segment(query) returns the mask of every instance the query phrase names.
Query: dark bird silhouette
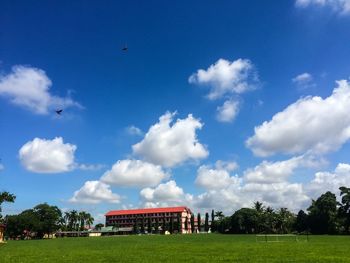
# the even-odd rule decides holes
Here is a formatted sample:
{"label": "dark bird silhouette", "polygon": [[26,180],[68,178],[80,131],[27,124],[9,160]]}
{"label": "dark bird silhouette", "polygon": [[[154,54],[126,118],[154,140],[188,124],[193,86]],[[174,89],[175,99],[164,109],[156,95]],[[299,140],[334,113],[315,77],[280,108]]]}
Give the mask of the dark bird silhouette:
{"label": "dark bird silhouette", "polygon": [[62,109],[54,111],[59,115],[62,115],[60,114],[64,111]]}
{"label": "dark bird silhouette", "polygon": [[122,49],[122,51],[128,51],[128,48],[126,44]]}

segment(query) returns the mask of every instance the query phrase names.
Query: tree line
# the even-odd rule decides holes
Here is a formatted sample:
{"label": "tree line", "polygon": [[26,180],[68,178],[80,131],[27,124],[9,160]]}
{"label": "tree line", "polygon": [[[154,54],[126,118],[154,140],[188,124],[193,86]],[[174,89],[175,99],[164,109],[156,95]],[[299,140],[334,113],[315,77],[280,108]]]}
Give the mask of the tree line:
{"label": "tree line", "polygon": [[344,187],[339,187],[341,202],[338,202],[335,194],[329,191],[323,194],[315,200],[312,200],[311,205],[305,210],[300,210],[296,215],[286,208],[281,208],[276,210],[268,206],[266,207],[260,202],[255,202],[252,208],[242,208],[236,211],[230,216],[224,216],[222,212],[213,213],[213,218],[211,224],[211,230],[216,232],[223,233],[256,234],[260,233],[273,234],[301,233],[320,234],[350,234],[350,188]]}
{"label": "tree line", "polygon": [[[94,220],[94,218],[88,213],[84,211],[79,212],[75,210],[69,211],[63,213],[57,206],[52,206],[45,203],[38,205],[31,209],[27,209],[16,215],[8,215],[3,218],[0,214],[0,223],[6,223],[5,236],[8,238],[18,239],[39,238],[48,237],[57,231],[82,231],[91,226]],[[4,202],[14,202],[16,197],[14,195],[7,192],[2,192],[0,195],[0,211],[1,213],[1,204]]]}

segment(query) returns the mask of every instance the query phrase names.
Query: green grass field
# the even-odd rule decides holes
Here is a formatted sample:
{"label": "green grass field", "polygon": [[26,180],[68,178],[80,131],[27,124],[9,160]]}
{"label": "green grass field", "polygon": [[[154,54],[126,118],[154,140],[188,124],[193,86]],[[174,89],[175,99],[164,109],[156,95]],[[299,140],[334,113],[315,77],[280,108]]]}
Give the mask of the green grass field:
{"label": "green grass field", "polygon": [[145,236],[123,236],[79,238],[70,238],[47,240],[12,241],[5,244],[0,244],[0,262],[117,262],[209,262],[213,263],[218,262],[350,262],[350,236],[309,236],[309,242],[304,241],[268,242],[257,242],[254,235],[233,235],[201,234],[199,235]]}

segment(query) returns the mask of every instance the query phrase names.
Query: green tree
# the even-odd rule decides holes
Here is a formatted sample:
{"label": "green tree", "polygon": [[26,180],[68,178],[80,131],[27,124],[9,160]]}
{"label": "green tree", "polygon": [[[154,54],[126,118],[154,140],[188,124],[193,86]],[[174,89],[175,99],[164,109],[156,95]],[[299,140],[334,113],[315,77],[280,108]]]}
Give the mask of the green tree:
{"label": "green tree", "polygon": [[191,224],[191,233],[195,233],[195,226],[194,215],[192,212],[191,217],[191,222],[190,220]]}
{"label": "green tree", "polygon": [[201,232],[201,216],[199,212],[197,215],[197,224],[198,232]]}
{"label": "green tree", "polygon": [[51,206],[45,203],[37,205],[33,208],[33,212],[36,214],[38,219],[39,219],[40,223],[36,231],[38,233],[38,237],[42,237],[46,234],[49,235],[56,231],[60,228],[60,225],[62,214],[61,210],[56,206]]}
{"label": "green tree", "polygon": [[15,201],[16,197],[16,196],[8,192],[0,192],[0,223],[2,219],[1,211],[2,213],[2,209],[1,205],[5,202],[8,202],[13,203]]}
{"label": "green tree", "polygon": [[94,229],[100,231],[98,230],[102,230],[100,229],[105,226],[103,225],[105,224],[99,223],[95,225]]}
{"label": "green tree", "polygon": [[277,213],[277,222],[276,226],[278,233],[283,234],[290,233],[292,230],[293,224],[294,226],[295,219],[294,215],[286,208],[280,208],[278,212]]}
{"label": "green tree", "polygon": [[336,233],[337,229],[337,205],[336,196],[332,193],[328,191],[320,196],[316,201],[312,199],[312,205],[308,208],[309,214],[309,219],[311,231],[314,234],[332,234]]}
{"label": "green tree", "polygon": [[263,232],[264,230],[264,212],[265,208],[261,202],[257,201],[253,203],[255,204],[254,205],[253,208],[256,210],[257,220],[255,228],[255,232],[258,233]]}
{"label": "green tree", "polygon": [[300,210],[297,215],[294,228],[295,228],[296,231],[300,233],[309,231],[308,230],[308,215],[302,210]]}
{"label": "green tree", "polygon": [[343,186],[339,188],[340,192],[341,200],[341,204],[339,210],[339,214],[341,219],[343,219],[344,232],[346,233],[350,233],[350,188],[348,188]]}
{"label": "green tree", "polygon": [[208,232],[209,228],[209,215],[207,212],[205,215],[205,225],[204,226],[205,232]]}
{"label": "green tree", "polygon": [[256,229],[258,218],[258,213],[256,209],[246,208],[241,208],[234,213],[231,218],[231,229],[233,233],[251,234],[256,233]]}

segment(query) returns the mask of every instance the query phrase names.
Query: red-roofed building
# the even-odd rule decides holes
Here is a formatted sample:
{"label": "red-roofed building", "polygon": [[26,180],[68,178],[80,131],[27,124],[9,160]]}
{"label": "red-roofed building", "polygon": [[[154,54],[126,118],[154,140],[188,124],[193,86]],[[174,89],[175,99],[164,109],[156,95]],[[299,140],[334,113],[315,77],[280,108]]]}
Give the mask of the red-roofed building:
{"label": "red-roofed building", "polygon": [[[179,207],[174,207],[152,208],[137,209],[123,210],[116,210],[110,211],[105,214],[106,218],[106,226],[115,226],[118,228],[135,228],[135,224],[139,229],[142,229],[142,223],[146,232],[148,229],[148,225],[150,224],[153,231],[158,232],[156,228],[157,224],[159,226],[158,230],[163,233],[165,230],[182,233],[191,233],[191,224],[190,222],[192,213],[190,209],[184,206]],[[178,222],[179,219],[181,223]],[[172,223],[173,229],[171,226]]]}

